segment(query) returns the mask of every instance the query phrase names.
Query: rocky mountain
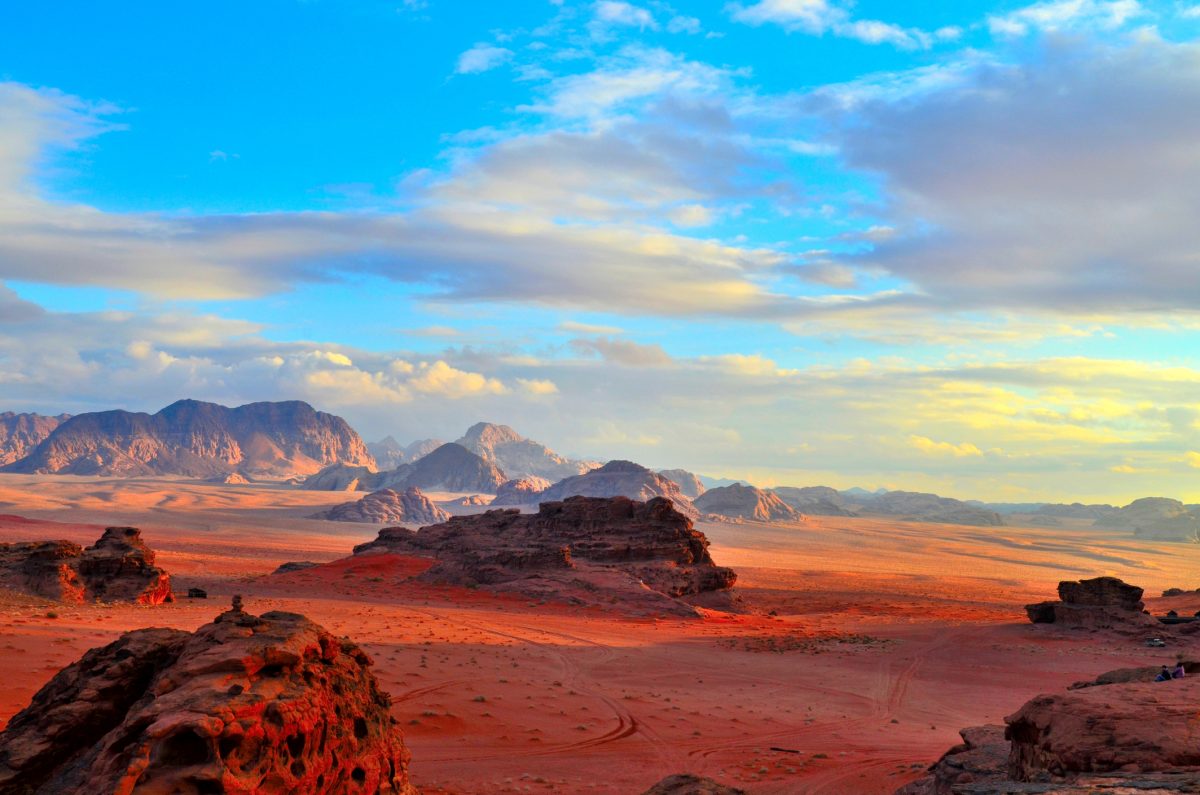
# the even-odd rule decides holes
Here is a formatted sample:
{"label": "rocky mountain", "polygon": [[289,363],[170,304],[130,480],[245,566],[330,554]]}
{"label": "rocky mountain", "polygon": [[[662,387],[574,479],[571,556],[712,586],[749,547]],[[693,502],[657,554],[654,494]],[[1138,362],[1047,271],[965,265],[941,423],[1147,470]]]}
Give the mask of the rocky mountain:
{"label": "rocky mountain", "polygon": [[70,541],[17,542],[0,544],[0,587],[64,602],[123,601],[151,606],[174,600],[169,575],[155,565],[156,554],[142,541],[139,529],[128,527],[109,527],[95,544],[85,549]]}
{"label": "rocky mountain", "polygon": [[451,515],[429,500],[417,487],[409,487],[401,493],[388,488],[374,492],[356,501],[344,503],[314,514],[308,518],[332,521],[377,523],[375,524],[396,523],[431,524],[447,521]]}
{"label": "rocky mountain", "polygon": [[49,416],[32,413],[24,413],[2,412],[0,416],[0,466],[11,464],[25,457],[60,425],[71,417],[68,413],[55,416]]}
{"label": "rocky mountain", "polygon": [[842,493],[860,512],[895,517],[906,520],[980,526],[1000,526],[1004,524],[1003,518],[994,511],[974,506],[962,501],[932,494],[902,491],[892,491],[867,496],[853,495],[848,491]]}
{"label": "rocky mountain", "polygon": [[594,604],[618,604],[694,615],[693,608],[676,600],[727,591],[737,578],[732,570],[714,565],[705,536],[665,498],[639,502],[623,497],[596,498],[573,497],[561,502],[542,502],[537,514],[523,514],[517,509],[490,510],[482,514],[455,517],[444,523],[412,531],[402,528],[383,528],[375,541],[355,547],[354,555],[391,554],[432,557],[439,562],[419,577],[433,581],[447,581],[528,595]]}
{"label": "rocky mountain", "polygon": [[694,500],[706,491],[706,487],[698,476],[686,470],[680,469],[665,469],[657,471],[659,474],[676,484],[682,493],[690,499]]}
{"label": "rocky mountain", "polygon": [[1200,505],[1186,505],[1175,499],[1155,497],[1139,499],[1095,521],[1094,526],[1129,530],[1138,536],[1163,540],[1200,540]]}
{"label": "rocky mountain", "polygon": [[152,415],[118,410],[76,415],[61,424],[24,458],[3,468],[9,472],[120,476],[180,475],[205,478],[240,471],[255,478],[282,478],[313,473],[332,463],[373,466],[374,462],[358,434],[341,417],[319,412],[304,402],[254,403],[234,408],[191,400],[181,400]]}
{"label": "rocky mountain", "polygon": [[442,440],[432,439],[424,439],[413,442],[408,445],[402,445],[390,435],[375,443],[367,443],[367,449],[375,460],[378,468],[382,471],[394,469],[402,464],[414,462],[444,444]]}
{"label": "rocky mountain", "polygon": [[833,488],[821,486],[811,487],[777,487],[772,490],[783,502],[800,512],[811,515],[842,516],[852,516],[857,515],[849,499]]}
{"label": "rocky mountain", "polygon": [[401,465],[395,469],[379,472],[368,466],[331,465],[306,479],[302,485],[303,489],[326,491],[377,491],[383,489],[403,490],[412,487],[435,491],[474,492],[494,493],[506,479],[503,472],[470,451],[455,443],[447,443],[413,463]]}
{"label": "rocky mountain", "polygon": [[97,793],[159,793],[282,792],[334,795],[338,793],[378,793],[382,795],[416,795],[408,775],[409,755],[399,728],[389,711],[389,699],[371,672],[369,656],[347,639],[339,639],[301,615],[274,611],[256,616],[243,612],[235,598],[235,607],[193,632],[160,628],[134,630],[104,647],[93,649],[54,676],[0,732],[0,792],[34,795],[93,795]]}
{"label": "rocky mountain", "polygon": [[481,422],[474,425],[456,442],[506,473],[512,478],[541,477],[553,482],[566,477],[582,474],[599,466],[596,462],[571,460],[561,456],[539,443],[522,437],[509,426]]}
{"label": "rocky mountain", "polygon": [[496,496],[490,505],[495,506],[504,506],[534,504],[538,502],[542,493],[549,489],[552,484],[547,479],[536,477],[528,477],[515,480],[506,481],[498,488]]}
{"label": "rocky mountain", "polygon": [[795,521],[803,518],[801,514],[770,491],[765,491],[752,486],[736,484],[708,490],[694,501],[695,507],[704,514],[713,514],[728,518],[765,522],[780,521]]}
{"label": "rocky mountain", "polygon": [[659,496],[672,500],[680,512],[694,519],[699,517],[699,513],[691,501],[683,494],[675,483],[645,467],[629,461],[615,460],[585,474],[566,478],[554,484],[538,496],[537,501],[560,501],[572,496],[607,497],[622,496],[642,502]]}

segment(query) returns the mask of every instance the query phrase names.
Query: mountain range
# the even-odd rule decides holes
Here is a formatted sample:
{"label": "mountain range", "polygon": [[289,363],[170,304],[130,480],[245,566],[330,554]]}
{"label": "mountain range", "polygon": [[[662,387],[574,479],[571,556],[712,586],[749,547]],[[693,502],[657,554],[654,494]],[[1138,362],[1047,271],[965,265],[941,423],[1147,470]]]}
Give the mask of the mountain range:
{"label": "mountain range", "polygon": [[11,464],[25,457],[60,425],[71,418],[69,414],[50,416],[33,413],[24,413],[2,412],[0,416],[0,466]]}
{"label": "mountain range", "polygon": [[567,459],[538,442],[523,437],[509,426],[480,422],[470,427],[455,443],[469,450],[484,460],[498,467],[511,479],[541,477],[553,482],[569,477],[583,474],[600,466],[599,462]]}
{"label": "mountain range", "polygon": [[24,456],[5,466],[2,471],[29,474],[61,474],[119,476],[179,475],[205,478],[238,471],[257,479],[281,479],[313,473],[334,462],[371,466],[375,463],[361,438],[342,418],[316,410],[301,401],[253,403],[234,408],[192,400],[180,400],[153,414],[117,410],[80,414],[61,421]]}

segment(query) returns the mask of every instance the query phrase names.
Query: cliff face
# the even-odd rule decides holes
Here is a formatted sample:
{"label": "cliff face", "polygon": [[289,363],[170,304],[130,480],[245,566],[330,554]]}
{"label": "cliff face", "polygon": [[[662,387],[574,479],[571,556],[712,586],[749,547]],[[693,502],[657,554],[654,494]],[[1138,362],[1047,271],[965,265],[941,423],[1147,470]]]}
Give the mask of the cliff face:
{"label": "cliff face", "polygon": [[389,712],[389,700],[371,673],[369,657],[349,640],[337,638],[301,615],[277,612],[254,616],[235,608],[193,633],[170,629],[137,629],[105,647],[94,649],[58,673],[0,733],[0,792],[36,795],[90,795],[103,792],[142,793],[280,792],[416,795],[408,780],[409,755],[400,732]]}
{"label": "cliff face", "polygon": [[235,408],[183,399],[152,415],[117,410],[78,415],[62,423],[24,458],[5,467],[5,471],[35,474],[48,473],[121,476],[177,475],[207,477],[239,471],[261,478],[284,478],[313,473],[334,462],[368,466],[375,464],[358,434],[341,417],[319,412],[304,402],[254,403]]}
{"label": "cliff face", "polygon": [[464,447],[500,469],[513,479],[540,477],[552,481],[584,473],[599,466],[595,462],[571,460],[559,455],[540,443],[523,437],[508,426],[488,423],[476,423],[455,443]]}
{"label": "cliff face", "polygon": [[70,419],[70,415],[49,416],[31,413],[2,412],[0,416],[0,466],[8,465],[25,457],[60,425]]}

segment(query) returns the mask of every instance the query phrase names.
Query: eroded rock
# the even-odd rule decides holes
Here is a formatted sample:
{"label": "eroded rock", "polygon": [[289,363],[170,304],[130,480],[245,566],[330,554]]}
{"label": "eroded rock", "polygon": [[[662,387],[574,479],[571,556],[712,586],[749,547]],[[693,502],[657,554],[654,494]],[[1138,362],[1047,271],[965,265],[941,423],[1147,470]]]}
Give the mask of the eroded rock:
{"label": "eroded rock", "polygon": [[362,522],[380,524],[397,522],[423,524],[442,522],[450,518],[450,514],[436,505],[416,487],[410,487],[402,491],[387,489],[374,492],[359,500],[340,504],[312,515],[308,518],[335,521]]}
{"label": "eroded rock", "polygon": [[678,774],[667,777],[642,794],[645,795],[745,795],[745,791],[723,785],[711,779],[689,774]]}
{"label": "eroded rock", "polygon": [[1142,611],[1144,606],[1141,600],[1143,589],[1126,583],[1116,577],[1098,577],[1088,580],[1059,582],[1058,591],[1061,600],[1032,604],[1025,607],[1029,620],[1034,623],[1050,623],[1068,627],[1095,629],[1157,626],[1157,621]]}
{"label": "eroded rock", "polygon": [[104,792],[256,793],[267,792],[416,794],[407,777],[409,755],[389,710],[389,701],[370,671],[371,659],[349,640],[339,640],[303,616],[275,611],[257,617],[235,608],[193,633],[169,629],[135,630],[105,647],[94,649],[56,675],[0,733],[0,792],[27,795],[91,795]]}

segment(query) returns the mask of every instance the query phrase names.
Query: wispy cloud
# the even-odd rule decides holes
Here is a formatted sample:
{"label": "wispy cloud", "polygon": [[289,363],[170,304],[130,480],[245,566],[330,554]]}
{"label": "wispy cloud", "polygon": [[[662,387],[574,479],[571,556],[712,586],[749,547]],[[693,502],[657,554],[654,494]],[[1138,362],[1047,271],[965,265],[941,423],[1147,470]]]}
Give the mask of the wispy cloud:
{"label": "wispy cloud", "polygon": [[477,43],[471,48],[463,52],[458,58],[455,69],[456,74],[476,74],[486,72],[494,69],[509,61],[513,57],[513,52],[506,48],[484,43]]}

